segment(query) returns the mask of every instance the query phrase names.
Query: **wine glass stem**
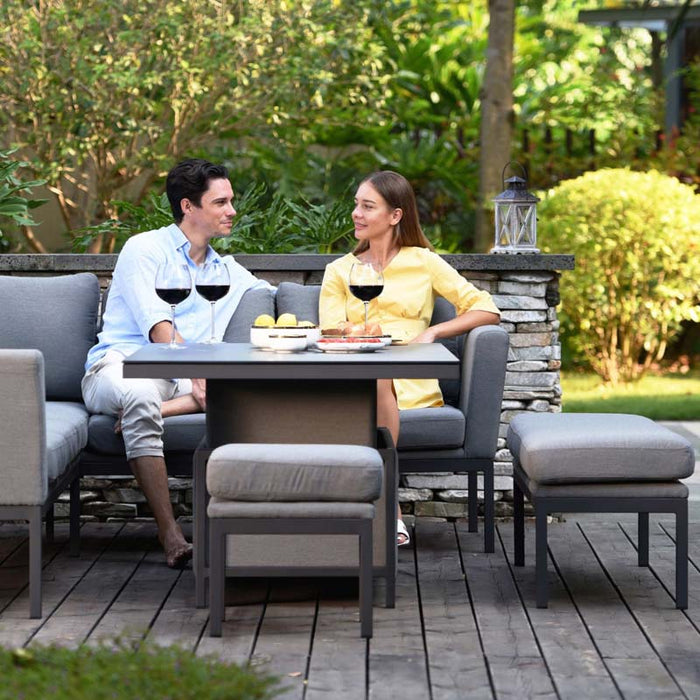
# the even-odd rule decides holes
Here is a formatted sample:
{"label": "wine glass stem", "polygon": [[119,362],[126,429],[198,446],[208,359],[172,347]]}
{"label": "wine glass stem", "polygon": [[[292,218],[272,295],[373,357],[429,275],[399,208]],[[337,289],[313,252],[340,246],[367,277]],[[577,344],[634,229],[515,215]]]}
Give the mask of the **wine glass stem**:
{"label": "wine glass stem", "polygon": [[369,302],[366,301],[362,303],[364,303],[365,321],[365,329],[366,331],[368,320],[368,310]]}
{"label": "wine glass stem", "polygon": [[175,325],[175,305],[171,305],[171,322],[172,326],[171,331],[171,336],[170,347],[176,347],[177,343],[176,344]]}
{"label": "wine glass stem", "polygon": [[216,342],[215,333],[215,302],[210,302],[211,312],[211,333],[210,342]]}

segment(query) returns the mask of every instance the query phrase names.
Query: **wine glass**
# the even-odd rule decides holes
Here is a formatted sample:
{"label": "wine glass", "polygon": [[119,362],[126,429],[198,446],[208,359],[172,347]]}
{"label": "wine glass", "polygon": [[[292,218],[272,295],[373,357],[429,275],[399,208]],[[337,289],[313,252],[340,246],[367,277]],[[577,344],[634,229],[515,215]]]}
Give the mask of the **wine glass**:
{"label": "wine glass", "polygon": [[369,302],[381,294],[384,287],[384,282],[383,275],[379,266],[372,262],[357,262],[352,265],[349,276],[349,287],[352,294],[364,303],[365,321],[365,329],[367,328],[368,320],[368,310]]}
{"label": "wine glass", "polygon": [[191,276],[187,265],[165,262],[158,267],[155,280],[155,290],[157,295],[171,307],[171,320],[172,324],[171,339],[168,347],[172,349],[178,349],[185,346],[176,342],[175,315],[175,307],[186,299],[191,292],[192,282]]}
{"label": "wine glass", "polygon": [[230,277],[228,268],[225,263],[217,262],[206,263],[198,268],[195,279],[195,287],[197,292],[205,299],[210,302],[211,312],[211,323],[210,338],[203,342],[210,343],[219,343],[215,336],[215,305],[216,301],[224,297],[230,290]]}

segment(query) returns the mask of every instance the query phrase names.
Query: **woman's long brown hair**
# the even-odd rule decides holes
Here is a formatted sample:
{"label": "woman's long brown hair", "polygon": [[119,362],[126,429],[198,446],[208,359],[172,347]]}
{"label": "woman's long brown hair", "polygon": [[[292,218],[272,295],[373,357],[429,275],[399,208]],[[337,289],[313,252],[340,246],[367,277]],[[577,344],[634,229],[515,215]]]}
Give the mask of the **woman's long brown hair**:
{"label": "woman's long brown hair", "polygon": [[[417,206],[414,192],[409,182],[401,175],[393,171],[378,171],[367,176],[360,184],[369,183],[373,186],[385,201],[391,210],[398,208],[402,210],[402,218],[394,228],[394,236],[397,243],[400,247],[410,246],[421,247],[433,250],[433,246],[424,234],[420,226]],[[360,241],[353,252],[355,254],[361,254],[369,248],[369,241]]]}

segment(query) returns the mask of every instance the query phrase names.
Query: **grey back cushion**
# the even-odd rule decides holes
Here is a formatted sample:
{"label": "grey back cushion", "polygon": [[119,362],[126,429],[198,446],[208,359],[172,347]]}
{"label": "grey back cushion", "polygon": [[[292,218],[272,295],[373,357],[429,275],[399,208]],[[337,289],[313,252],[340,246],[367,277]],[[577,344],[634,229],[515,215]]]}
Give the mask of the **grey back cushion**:
{"label": "grey back cushion", "polygon": [[[282,282],[279,286],[277,293],[277,314],[294,313],[300,321],[305,320],[319,323],[318,308],[320,292],[320,285],[304,285],[288,282]],[[435,302],[431,325],[453,319],[456,314],[454,306],[444,298],[438,297]],[[445,401],[448,405],[456,406],[459,400],[460,380],[440,380],[440,385]],[[449,349],[456,357],[461,358],[464,342],[464,335],[439,341]]]}
{"label": "grey back cushion", "polygon": [[318,285],[302,285],[297,283],[287,282],[281,282],[278,288],[277,297],[277,311],[278,315],[285,313],[294,313],[299,321],[309,321],[315,324],[319,323],[319,300],[321,287]]}
{"label": "grey back cushion", "polygon": [[48,400],[82,401],[81,385],[87,353],[91,346],[95,343],[97,314],[99,301],[99,285],[97,277],[89,272],[55,277],[28,277],[0,276],[0,348],[36,348],[44,355],[46,396]]}
{"label": "grey back cushion", "polygon": [[250,329],[255,319],[262,314],[268,314],[275,318],[275,290],[264,289],[250,289],[245,292],[230,320],[223,337],[224,342],[250,342]]}

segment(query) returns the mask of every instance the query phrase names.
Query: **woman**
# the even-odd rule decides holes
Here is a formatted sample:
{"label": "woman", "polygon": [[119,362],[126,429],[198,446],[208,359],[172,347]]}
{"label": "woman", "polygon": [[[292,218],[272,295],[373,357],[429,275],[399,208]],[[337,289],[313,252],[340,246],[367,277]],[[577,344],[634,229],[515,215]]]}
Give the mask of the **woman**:
{"label": "woman", "polygon": [[[357,262],[372,262],[382,270],[385,284],[381,295],[369,303],[368,325],[403,342],[427,343],[458,335],[478,326],[498,323],[500,314],[488,293],[477,289],[437,255],[421,230],[415,198],[411,185],[403,176],[391,171],[380,171],[369,176],[358,186],[352,217],[358,244],[353,252],[331,263],[326,267],[321,290],[319,312],[321,328],[335,328],[346,322],[364,325],[364,305],[349,291],[348,278],[352,265]],[[377,381],[377,424],[388,428],[395,444],[399,441],[399,410],[442,406],[444,402],[437,380],[386,379]],[[430,326],[435,296],[443,296],[455,306],[458,315],[450,321]],[[399,545],[409,544],[409,535],[399,513],[397,541]]]}

